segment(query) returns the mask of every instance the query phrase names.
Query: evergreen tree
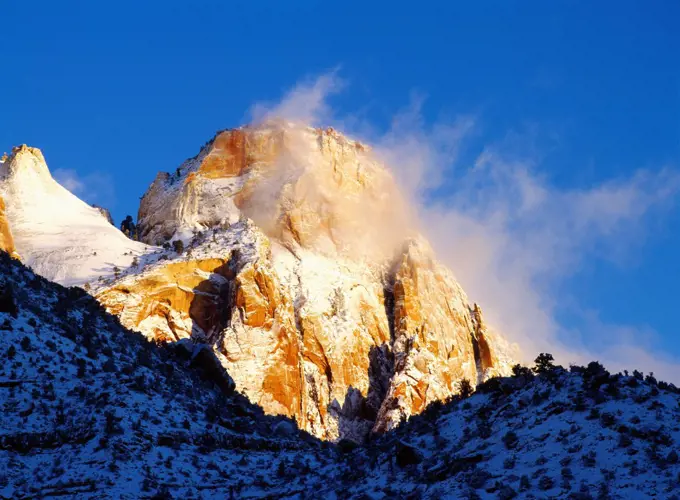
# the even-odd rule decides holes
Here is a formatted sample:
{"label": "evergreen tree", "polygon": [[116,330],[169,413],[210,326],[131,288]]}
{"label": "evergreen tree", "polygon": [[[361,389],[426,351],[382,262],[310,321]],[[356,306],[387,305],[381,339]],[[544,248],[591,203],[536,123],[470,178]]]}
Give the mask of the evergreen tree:
{"label": "evergreen tree", "polygon": [[460,385],[460,395],[462,399],[465,399],[471,396],[473,392],[473,389],[469,380],[465,378],[461,380]]}
{"label": "evergreen tree", "polygon": [[535,364],[534,371],[539,374],[543,374],[550,373],[555,369],[554,360],[553,356],[548,353],[540,353],[538,357],[535,360]]}
{"label": "evergreen tree", "polygon": [[172,243],[174,251],[181,255],[184,251],[184,245],[182,240],[176,240]]}

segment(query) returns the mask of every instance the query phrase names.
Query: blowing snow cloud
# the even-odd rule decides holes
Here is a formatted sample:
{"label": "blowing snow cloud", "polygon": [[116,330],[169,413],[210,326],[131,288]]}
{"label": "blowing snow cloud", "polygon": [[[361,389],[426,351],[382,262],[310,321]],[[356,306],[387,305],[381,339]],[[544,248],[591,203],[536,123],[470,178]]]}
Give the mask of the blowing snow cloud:
{"label": "blowing snow cloud", "polygon": [[[542,173],[546,170],[531,149],[519,155],[511,133],[504,140],[490,143],[477,153],[476,160],[467,166],[459,160],[459,151],[467,146],[467,138],[480,128],[478,116],[463,116],[428,124],[421,114],[422,99],[414,98],[409,106],[395,114],[388,129],[378,132],[371,122],[335,112],[327,99],[344,87],[335,72],[298,84],[278,104],[254,106],[252,114],[256,120],[278,118],[300,123],[333,126],[371,146],[371,156],[388,166],[400,188],[400,196],[407,200],[405,211],[434,245],[439,258],[451,268],[471,297],[482,305],[489,322],[511,340],[519,343],[528,362],[540,351],[550,351],[563,363],[600,360],[615,368],[641,368],[677,382],[678,363],[652,351],[644,340],[653,334],[645,327],[601,324],[591,305],[581,304],[562,287],[567,280],[578,274],[589,259],[620,260],[635,249],[647,230],[646,223],[653,217],[662,217],[671,210],[680,187],[680,173],[672,168],[640,169],[631,177],[611,179],[587,188],[562,188],[551,184]],[[567,326],[558,319],[558,310],[567,302],[576,313],[590,318],[584,332]],[[595,336],[600,340],[596,343],[584,341]]]}

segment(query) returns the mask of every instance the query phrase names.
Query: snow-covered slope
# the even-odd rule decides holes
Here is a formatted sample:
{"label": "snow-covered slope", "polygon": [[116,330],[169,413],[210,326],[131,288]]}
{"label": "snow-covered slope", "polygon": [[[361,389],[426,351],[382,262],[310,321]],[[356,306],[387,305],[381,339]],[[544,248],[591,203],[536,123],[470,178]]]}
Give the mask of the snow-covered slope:
{"label": "snow-covered slope", "polygon": [[41,275],[65,285],[83,285],[115,274],[115,268],[123,269],[130,266],[134,258],[147,252],[147,245],[130,240],[108,222],[99,210],[88,205],[60,185],[52,178],[42,154],[38,149],[25,146],[14,148],[7,161],[0,163],[0,196],[4,198],[7,216],[17,252],[23,261]]}
{"label": "snow-covered slope", "polygon": [[357,453],[355,468],[368,471],[347,489],[346,497],[393,498],[473,498],[496,499],[528,498],[611,499],[680,499],[680,389],[641,375],[611,375],[596,362],[586,368],[572,367],[571,372],[560,369],[536,377],[523,375],[511,378],[489,380],[472,397],[443,405],[436,405]]}
{"label": "snow-covered slope", "polygon": [[536,498],[678,499],[680,492],[680,395],[677,388],[640,375],[611,375],[596,364],[581,368],[547,370],[536,378],[525,369],[512,378],[489,379],[470,398],[432,404],[421,414],[363,446],[323,443],[296,429],[292,420],[268,416],[233,390],[231,380],[205,347],[186,341],[158,346],[123,328],[81,289],[64,289],[39,277],[6,254],[0,253],[0,442],[0,498],[249,498],[357,498],[493,499]]}

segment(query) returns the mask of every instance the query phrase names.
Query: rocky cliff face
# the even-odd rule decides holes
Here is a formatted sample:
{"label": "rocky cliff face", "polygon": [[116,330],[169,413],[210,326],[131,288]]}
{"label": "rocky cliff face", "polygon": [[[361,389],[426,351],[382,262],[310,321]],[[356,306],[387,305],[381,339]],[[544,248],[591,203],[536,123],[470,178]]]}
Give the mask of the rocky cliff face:
{"label": "rocky cliff face", "polygon": [[258,127],[247,127],[218,133],[195,157],[185,162],[172,174],[163,173],[158,176],[142,200],[139,212],[140,237],[145,243],[158,245],[173,238],[186,238],[196,231],[227,226],[244,217],[249,218],[268,235],[293,252],[302,247],[327,256],[371,257],[375,261],[388,257],[403,240],[408,222],[408,213],[388,172],[372,158],[366,146],[351,140],[331,129],[313,129],[280,122],[271,122]]}
{"label": "rocky cliff face", "polygon": [[97,210],[111,225],[115,225],[113,219],[109,210],[103,207],[99,206],[95,204],[90,205]]}
{"label": "rocky cliff face", "polygon": [[366,147],[330,129],[319,130],[278,122],[222,132],[171,174],[159,174],[141,202],[139,217],[140,237],[154,246],[181,239],[185,250],[181,256],[168,249],[124,272],[121,278],[101,284],[94,291],[97,298],[127,326],[159,340],[191,339],[212,345],[240,391],[267,411],[295,417],[302,428],[324,439],[348,438],[361,440],[372,430],[385,431],[434,402],[456,393],[463,378],[474,385],[495,374],[509,373],[512,348],[484,326],[479,308],[470,302],[449,271],[438,263],[425,240],[409,228],[409,215],[387,170],[373,158]]}
{"label": "rocky cliff face", "polygon": [[5,213],[5,204],[4,199],[0,195],[0,250],[6,252],[14,257],[18,257],[14,243],[8,220]]}
{"label": "rocky cliff face", "polygon": [[296,417],[300,427],[319,437],[334,440],[345,437],[361,441],[372,431],[385,432],[431,403],[457,393],[463,378],[475,385],[493,375],[509,373],[513,351],[502,338],[485,328],[480,309],[470,301],[448,270],[437,262],[427,242],[413,228],[409,212],[388,172],[367,147],[330,129],[314,129],[280,121],[222,132],[171,174],[159,174],[141,201],[138,227],[143,243],[131,241],[106,221],[99,211],[78,199],[53,180],[38,149],[21,146],[0,166],[0,193],[7,202],[7,217],[19,254],[40,274],[63,284],[83,286],[126,326],[160,342],[185,340],[210,345],[242,393],[269,413]]}
{"label": "rocky cliff face", "polygon": [[461,381],[466,378],[473,386],[493,376],[507,374],[510,363],[508,356],[511,350],[504,340],[485,328],[479,306],[470,304],[464,292],[448,271],[434,261],[431,251],[423,240],[409,243],[397,262],[392,279],[393,308],[390,315],[394,322],[394,341],[392,347],[395,360],[394,369],[389,388],[376,421],[375,430],[383,432],[391,429],[410,416],[421,412],[431,402],[445,399],[459,391]]}

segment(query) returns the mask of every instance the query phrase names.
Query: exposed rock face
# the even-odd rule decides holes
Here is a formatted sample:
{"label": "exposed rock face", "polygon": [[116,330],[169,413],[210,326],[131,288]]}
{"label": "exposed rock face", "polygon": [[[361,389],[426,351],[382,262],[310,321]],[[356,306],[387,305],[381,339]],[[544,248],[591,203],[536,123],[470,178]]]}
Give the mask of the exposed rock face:
{"label": "exposed rock face", "polygon": [[114,225],[114,223],[113,219],[109,210],[103,207],[93,204],[92,207],[98,210],[101,215],[112,225]]}
{"label": "exposed rock face", "polygon": [[382,432],[393,428],[410,415],[420,413],[431,402],[444,399],[458,392],[460,381],[466,379],[475,385],[492,376],[506,374],[511,362],[508,356],[510,348],[501,338],[486,330],[478,305],[470,305],[464,292],[445,269],[434,261],[427,244],[421,241],[409,243],[394,272],[393,297],[394,303],[393,316],[395,335],[393,349],[395,364],[391,384],[376,421],[375,431]]}
{"label": "exposed rock face", "polygon": [[[96,297],[124,323],[158,340],[176,340],[188,338],[213,345],[219,358],[235,381],[238,389],[269,412],[296,417],[301,427],[319,436],[332,439],[345,434],[360,440],[370,430],[389,382],[389,352],[390,334],[383,296],[383,284],[367,269],[344,269],[342,263],[301,250],[304,255],[300,261],[278,243],[272,251],[270,238],[244,220],[207,238],[190,249],[192,255],[159,261],[95,291]],[[384,387],[376,394],[372,385],[378,382]]]}
{"label": "exposed rock face", "polygon": [[324,255],[363,256],[368,254],[375,260],[389,256],[403,240],[408,214],[391,177],[385,169],[371,157],[365,146],[349,139],[331,129],[314,129],[283,123],[270,123],[259,127],[230,130],[219,133],[193,158],[187,161],[173,174],[160,173],[141,201],[138,219],[141,240],[149,244],[161,244],[169,239],[186,236],[187,232],[223,226],[233,223],[243,216],[250,218],[268,235],[290,249],[307,248]]}
{"label": "exposed rock face", "polygon": [[511,371],[510,346],[485,328],[478,308],[471,304],[448,270],[437,263],[425,240],[408,229],[408,213],[390,176],[364,146],[330,130],[307,129],[284,123],[221,132],[173,174],[159,174],[141,202],[139,217],[140,239],[156,245],[180,238],[188,250],[181,258],[168,250],[161,259],[95,290],[96,297],[127,326],[161,340],[191,339],[212,345],[239,390],[268,412],[294,416],[302,428],[324,439],[363,439],[371,429],[382,432],[435,401],[456,393],[463,377],[474,385],[492,375]]}
{"label": "exposed rock face", "polygon": [[[2,196],[0,194],[0,250],[5,251],[13,257],[18,258],[11,230],[9,221],[6,215],[6,209],[5,202]],[[4,153],[0,159],[0,181],[5,176],[9,167],[8,156]]]}
{"label": "exposed rock face", "polygon": [[226,325],[220,323],[218,316],[226,304],[221,300],[222,294],[220,289],[229,277],[228,260],[214,258],[170,263],[155,267],[152,272],[136,275],[120,280],[113,286],[100,293],[97,298],[108,306],[109,312],[119,315],[123,324],[132,324],[150,336],[160,341],[174,341],[191,337],[193,331],[211,332]]}
{"label": "exposed rock face", "polygon": [[222,132],[172,174],[159,174],[140,204],[138,232],[144,243],[131,241],[106,221],[99,211],[76,198],[53,180],[39,150],[23,146],[15,149],[6,163],[0,164],[0,192],[7,202],[7,216],[19,252],[36,271],[63,284],[84,286],[126,326],[159,341],[191,343],[210,347],[229,376],[217,372],[212,356],[206,370],[228,390],[232,378],[236,389],[270,413],[296,417],[300,427],[321,438],[363,440],[372,430],[385,431],[434,402],[457,392],[463,378],[475,385],[492,375],[510,372],[511,347],[485,327],[478,307],[470,302],[449,271],[438,263],[427,243],[412,227],[409,213],[389,172],[366,147],[330,129],[320,130],[283,122],[272,123]]}
{"label": "exposed rock face", "polygon": [[14,242],[10,228],[9,223],[5,214],[5,206],[4,199],[0,195],[0,250],[9,253],[12,257],[18,258],[14,244]]}

